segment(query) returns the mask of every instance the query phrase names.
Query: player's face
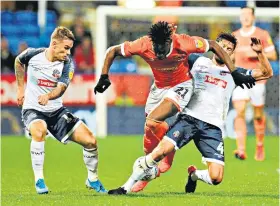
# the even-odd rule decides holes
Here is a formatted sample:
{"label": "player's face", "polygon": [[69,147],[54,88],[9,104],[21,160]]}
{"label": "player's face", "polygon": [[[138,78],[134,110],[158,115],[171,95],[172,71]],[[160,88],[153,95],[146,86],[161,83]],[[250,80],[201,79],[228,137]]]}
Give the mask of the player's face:
{"label": "player's face", "polygon": [[[234,44],[231,42],[227,40],[223,39],[221,40],[218,42],[217,42],[222,49],[223,49],[231,58],[234,52]],[[215,58],[217,62],[223,64],[224,62],[216,55],[215,54]]]}
{"label": "player's face", "polygon": [[240,21],[243,27],[248,27],[252,26],[255,20],[255,17],[253,13],[252,9],[248,8],[245,8],[241,10],[240,19]]}
{"label": "player's face", "polygon": [[54,46],[53,44],[55,58],[59,61],[64,61],[66,60],[68,55],[70,55],[70,50],[73,46],[73,41],[69,39],[65,39],[60,41],[59,40],[55,40]]}
{"label": "player's face", "polygon": [[153,46],[155,54],[159,60],[161,60],[165,59],[167,54],[169,53],[171,45],[171,42],[167,41],[169,42],[167,42],[164,44],[153,44]]}

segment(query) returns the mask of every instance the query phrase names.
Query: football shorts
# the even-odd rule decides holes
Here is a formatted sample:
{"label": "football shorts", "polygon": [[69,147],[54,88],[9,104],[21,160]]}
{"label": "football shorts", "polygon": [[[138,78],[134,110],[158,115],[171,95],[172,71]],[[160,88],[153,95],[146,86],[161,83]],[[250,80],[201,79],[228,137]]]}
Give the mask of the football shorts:
{"label": "football shorts", "polygon": [[149,96],[148,96],[145,108],[145,113],[148,114],[155,108],[165,99],[167,99],[173,102],[177,107],[179,111],[182,111],[184,107],[186,107],[193,93],[193,79],[186,81],[179,84],[173,87],[169,88],[157,88],[155,84],[152,85],[150,91]]}
{"label": "football shorts", "polygon": [[256,84],[253,88],[249,89],[245,86],[244,87],[246,88],[242,89],[241,87],[236,87],[232,95],[232,101],[249,100],[251,101],[252,105],[257,106],[263,106],[265,103],[265,95],[266,87],[264,83],[256,83]]}
{"label": "football shorts", "polygon": [[29,131],[30,127],[31,124],[39,120],[42,120],[46,122],[48,131],[59,141],[63,143],[67,143],[72,134],[75,130],[82,122],[79,118],[73,115],[69,110],[64,107],[61,107],[61,108],[53,112],[42,112],[32,109],[28,109],[22,110],[22,119],[27,130]]}
{"label": "football shorts", "polygon": [[210,162],[214,162],[219,164],[224,165],[224,144],[222,136],[222,130],[216,126],[210,124],[202,121],[191,116],[183,114],[179,114],[175,122],[171,125],[169,130],[164,138],[174,144],[176,150],[181,148],[188,144],[192,140],[193,140],[197,148],[200,152],[202,156],[203,161]]}

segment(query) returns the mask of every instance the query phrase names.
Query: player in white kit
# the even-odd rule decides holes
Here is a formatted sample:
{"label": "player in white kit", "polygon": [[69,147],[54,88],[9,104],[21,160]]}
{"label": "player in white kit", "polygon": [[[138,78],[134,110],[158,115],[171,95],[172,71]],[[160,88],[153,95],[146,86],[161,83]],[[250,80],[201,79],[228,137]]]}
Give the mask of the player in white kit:
{"label": "player in white kit", "polygon": [[[64,27],[57,27],[51,35],[51,41],[48,48],[29,48],[16,57],[15,64],[15,72],[17,80],[17,97],[18,105],[22,107],[22,118],[25,126],[32,138],[30,150],[32,163],[35,179],[35,187],[38,194],[47,194],[49,190],[44,181],[43,168],[45,152],[44,146],[45,144],[45,137],[48,131],[59,141],[63,143],[67,143],[67,141],[73,141],[83,146],[83,158],[88,172],[88,176],[86,180],[86,186],[98,192],[107,192],[98,178],[97,172],[98,160],[97,142],[93,134],[83,122],[76,117],[69,111],[63,105],[62,97],[70,82],[74,73],[74,65],[69,53],[75,39],[73,33],[68,29]],[[27,84],[24,89],[24,78],[27,69]]]}
{"label": "player in white kit", "polygon": [[[133,185],[147,174],[150,174],[152,169],[158,165],[159,161],[171,152],[184,146],[193,140],[208,166],[208,170],[198,170],[193,166],[188,167],[189,177],[185,189],[187,193],[195,191],[197,179],[212,185],[217,185],[222,181],[224,168],[224,149],[221,129],[223,126],[228,110],[229,103],[232,92],[236,86],[235,80],[223,62],[216,56],[211,59],[191,53],[188,60],[195,83],[194,89],[194,93],[189,103],[182,113],[178,115],[176,120],[170,128],[161,142],[151,153],[137,161],[139,166],[134,169],[133,173],[128,180],[123,186],[113,190],[108,191],[109,194],[121,195],[130,192]],[[259,40],[252,38],[252,48],[258,55],[261,65],[259,69],[253,71],[240,68],[236,70],[239,73],[247,76],[256,80],[270,78],[272,75],[272,69],[267,59],[262,51],[262,47]],[[237,44],[236,38],[230,34],[223,33],[216,39],[220,46],[231,56]]]}

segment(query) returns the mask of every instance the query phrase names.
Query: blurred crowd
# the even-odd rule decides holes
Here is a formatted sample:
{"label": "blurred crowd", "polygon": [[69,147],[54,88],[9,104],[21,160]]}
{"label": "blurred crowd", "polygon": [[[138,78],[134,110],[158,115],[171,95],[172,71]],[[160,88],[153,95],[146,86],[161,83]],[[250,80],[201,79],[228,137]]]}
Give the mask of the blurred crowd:
{"label": "blurred crowd", "polygon": [[[58,25],[64,25],[70,28],[74,33],[76,40],[71,52],[77,68],[78,73],[95,73],[95,62],[94,29],[91,24],[87,21],[84,12],[84,8],[95,8],[101,5],[115,5],[124,6],[125,3],[133,2],[135,0],[121,0],[117,1],[101,1],[85,2],[47,1],[47,24],[43,32],[38,25],[37,21],[38,1],[17,1],[1,2],[1,73],[10,73],[14,72],[13,66],[15,57],[24,50],[29,47],[48,47],[51,32]],[[128,40],[132,40],[136,38],[135,33],[140,33],[147,30],[138,30],[137,23],[129,26],[127,23],[119,21],[114,31],[114,20],[108,20],[109,24],[113,25],[108,29],[112,35],[108,37],[108,46]],[[150,0],[157,6],[214,6],[218,7],[220,6],[241,7],[247,4],[246,0],[242,1],[185,1],[181,0],[165,1],[156,1]],[[209,38],[208,31],[208,27],[201,27],[196,24],[192,25],[188,24],[188,28],[187,32],[192,36],[192,32]],[[279,1],[256,1],[254,6],[261,7],[279,7]],[[133,66],[136,63],[131,59],[126,62],[121,61],[118,63],[127,66],[129,71],[136,71]],[[279,33],[279,25],[270,25],[275,31]],[[275,41],[277,48],[279,47],[279,35],[274,35],[278,37]],[[142,20],[141,25],[145,25],[149,26],[152,22],[143,22]],[[64,22],[63,18],[70,17],[71,22]],[[115,64],[113,66],[116,71],[121,67]],[[197,33],[199,29],[204,35]],[[184,24],[179,27],[184,30]],[[115,33],[118,29],[119,34]],[[132,25],[134,28],[130,29]]]}

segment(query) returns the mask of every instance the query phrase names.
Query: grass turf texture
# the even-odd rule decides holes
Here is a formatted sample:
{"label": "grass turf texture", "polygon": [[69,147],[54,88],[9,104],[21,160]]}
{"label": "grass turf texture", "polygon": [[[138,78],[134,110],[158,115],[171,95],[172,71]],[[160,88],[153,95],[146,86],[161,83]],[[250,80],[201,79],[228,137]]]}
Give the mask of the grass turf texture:
{"label": "grass turf texture", "polygon": [[[247,147],[248,159],[244,161],[237,160],[232,156],[235,148],[235,140],[225,139],[225,150],[226,162],[224,180],[219,186],[212,186],[199,182],[195,194],[184,194],[184,187],[187,176],[187,165],[194,164],[199,168],[206,168],[201,162],[200,154],[192,142],[177,153],[171,170],[149,184],[145,191],[137,194],[130,194],[126,196],[115,196],[101,195],[85,188],[85,183],[87,172],[83,162],[81,147],[73,143],[65,145],[48,138],[45,147],[46,154],[45,159],[45,181],[51,192],[47,195],[36,195],[29,151],[30,141],[23,137],[2,137],[1,155],[2,165],[2,180],[1,184],[2,195],[1,202],[3,206],[10,205],[57,205],[61,206],[68,205],[134,205],[208,205],[278,205],[279,197],[279,137],[266,137],[265,143],[266,153],[266,159],[263,163],[254,161],[255,143],[255,138],[248,138]],[[99,177],[107,189],[115,188],[123,184],[129,176],[132,170],[132,165],[136,158],[142,155],[142,136],[111,136],[106,139],[99,139]]]}

